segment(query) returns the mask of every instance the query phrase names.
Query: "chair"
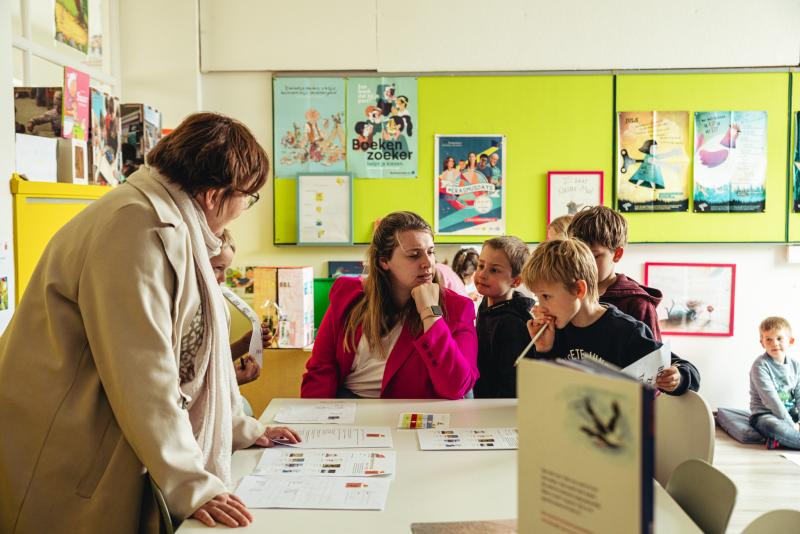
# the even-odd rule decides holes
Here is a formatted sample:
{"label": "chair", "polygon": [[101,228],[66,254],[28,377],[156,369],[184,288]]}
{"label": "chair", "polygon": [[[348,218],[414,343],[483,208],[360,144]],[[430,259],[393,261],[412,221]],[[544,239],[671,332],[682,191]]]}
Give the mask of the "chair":
{"label": "chair", "polygon": [[160,521],[159,534],[174,534],[174,526],[164,497],[160,489],[149,474],[147,477],[150,482],[152,493],[160,514]]}
{"label": "chair", "polygon": [[742,534],[771,534],[775,533],[786,534],[795,534],[800,533],[800,511],[787,509],[778,509],[766,513],[758,517],[749,524],[744,530]]}
{"label": "chair", "polygon": [[713,463],[714,441],[714,420],[710,408],[699,394],[691,390],[680,396],[673,396],[662,394],[655,400],[655,479],[664,487],[676,466],[689,459],[696,458],[709,463]]}
{"label": "chair", "polygon": [[676,467],[666,487],[667,492],[697,525],[705,534],[724,534],[728,524],[736,499],[737,489],[734,483],[726,475],[703,460],[690,459]]}

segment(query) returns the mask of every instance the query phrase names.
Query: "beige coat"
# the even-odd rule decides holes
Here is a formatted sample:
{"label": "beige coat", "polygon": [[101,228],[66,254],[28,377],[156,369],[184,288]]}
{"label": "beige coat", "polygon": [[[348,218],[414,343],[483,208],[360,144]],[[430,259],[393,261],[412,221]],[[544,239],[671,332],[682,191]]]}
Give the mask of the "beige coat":
{"label": "beige coat", "polygon": [[[178,363],[180,340],[200,302],[189,236],[179,212],[162,186],[148,177],[144,168],[133,176],[145,178],[120,186],[92,204],[61,229],[46,248],[12,320],[0,342],[0,533],[133,533],[149,529],[152,518],[144,482],[144,465],[160,486],[173,516],[186,517],[214,495],[227,491],[222,482],[206,470],[179,392]],[[240,415],[233,416],[234,449],[251,445],[264,429],[256,420]]]}

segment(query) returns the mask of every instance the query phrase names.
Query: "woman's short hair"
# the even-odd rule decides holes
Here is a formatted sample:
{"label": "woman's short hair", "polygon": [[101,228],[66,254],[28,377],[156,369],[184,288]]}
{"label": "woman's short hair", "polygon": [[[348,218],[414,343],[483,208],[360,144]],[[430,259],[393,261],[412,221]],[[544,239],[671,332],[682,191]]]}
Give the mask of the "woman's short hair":
{"label": "woman's short hair", "polygon": [[217,113],[203,112],[190,115],[174,130],[159,141],[146,157],[147,163],[176,183],[191,196],[213,189],[226,189],[222,197],[221,207],[235,192],[251,194],[256,192],[266,183],[270,168],[268,156],[247,127],[239,121]]}

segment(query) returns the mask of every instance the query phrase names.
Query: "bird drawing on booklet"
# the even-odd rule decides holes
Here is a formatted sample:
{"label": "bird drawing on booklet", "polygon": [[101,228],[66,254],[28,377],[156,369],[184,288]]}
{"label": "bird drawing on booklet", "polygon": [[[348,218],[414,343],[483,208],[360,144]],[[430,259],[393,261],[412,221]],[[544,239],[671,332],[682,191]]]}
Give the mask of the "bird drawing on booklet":
{"label": "bird drawing on booklet", "polygon": [[581,426],[580,430],[590,438],[595,445],[601,448],[618,449],[622,446],[622,441],[618,424],[621,413],[619,403],[615,400],[611,404],[612,413],[607,423],[603,422],[593,408],[591,398],[584,398],[584,409],[586,413],[590,418],[592,422],[592,426]]}
{"label": "bird drawing on booklet", "polygon": [[730,151],[736,148],[737,139],[742,130],[738,124],[732,124],[726,132],[719,142],[719,148],[712,146],[711,149],[701,149],[705,141],[703,134],[698,135],[695,150],[696,148],[701,164],[709,168],[713,168],[722,164],[728,159]]}

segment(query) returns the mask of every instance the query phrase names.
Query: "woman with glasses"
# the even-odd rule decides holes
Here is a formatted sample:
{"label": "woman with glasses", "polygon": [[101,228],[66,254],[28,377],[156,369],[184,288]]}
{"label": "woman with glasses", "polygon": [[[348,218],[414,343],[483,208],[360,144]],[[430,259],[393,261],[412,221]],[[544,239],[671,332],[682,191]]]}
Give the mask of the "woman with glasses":
{"label": "woman with glasses", "polygon": [[87,207],[54,236],[41,258],[11,322],[0,340],[0,418],[5,424],[0,436],[0,485],[3,489],[0,523],[1,532],[101,532],[132,533],[147,530],[153,516],[144,469],[163,493],[169,509],[176,518],[194,517],[207,524],[247,525],[252,519],[245,506],[231,493],[230,463],[232,451],[253,445],[271,446],[275,438],[296,442],[297,435],[287,428],[269,428],[243,414],[231,360],[224,302],[208,259],[220,250],[222,229],[256,201],[270,169],[267,155],[244,124],[222,115],[201,112],[190,116],[148,153],[147,162],[124,183]]}

